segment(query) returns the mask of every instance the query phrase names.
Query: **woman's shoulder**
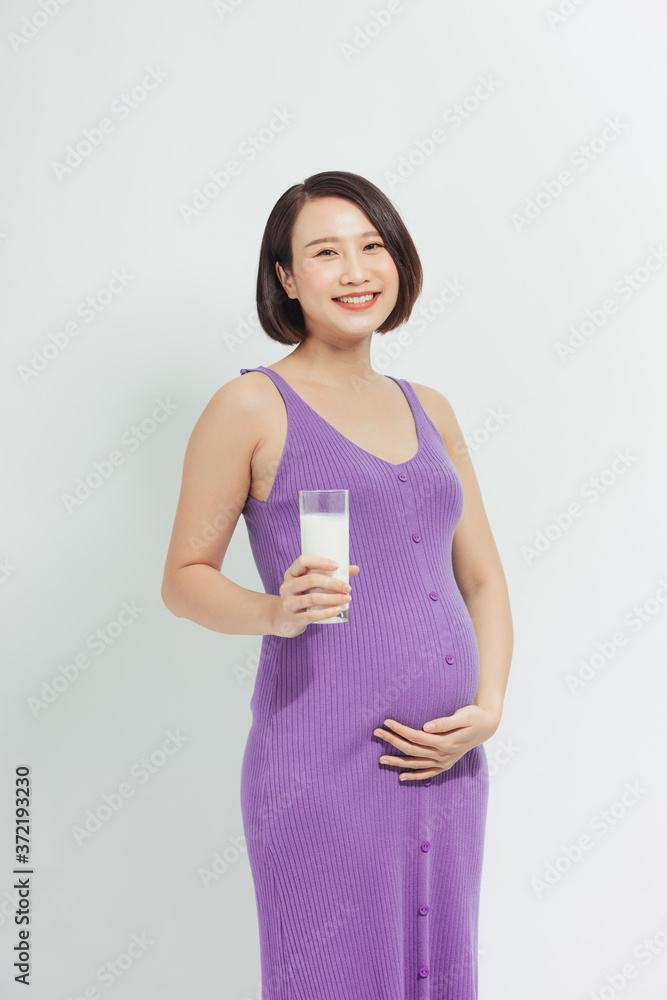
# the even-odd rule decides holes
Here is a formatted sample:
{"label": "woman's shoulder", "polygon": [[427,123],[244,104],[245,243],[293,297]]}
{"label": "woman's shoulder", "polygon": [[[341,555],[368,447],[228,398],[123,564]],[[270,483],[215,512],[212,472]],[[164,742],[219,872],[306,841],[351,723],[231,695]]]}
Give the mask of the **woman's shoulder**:
{"label": "woman's shoulder", "polygon": [[467,454],[467,449],[463,433],[457,419],[451,403],[445,395],[435,388],[410,381],[409,383],[426,413],[440,433],[450,455]]}
{"label": "woman's shoulder", "polygon": [[204,407],[193,429],[193,439],[205,442],[207,446],[228,447],[230,440],[234,439],[252,450],[256,445],[264,429],[265,414],[270,405],[271,400],[266,391],[266,384],[269,380],[265,378],[253,377],[256,373],[249,372],[244,375],[240,374],[221,385],[212,395]]}
{"label": "woman's shoulder", "polygon": [[450,421],[455,418],[453,408],[448,398],[437,389],[416,382],[410,381],[409,383],[423,407],[434,422],[436,423],[436,417],[441,421]]}
{"label": "woman's shoulder", "polygon": [[270,394],[266,392],[269,380],[258,372],[250,370],[243,370],[245,374],[239,374],[221,385],[210,398],[203,412],[227,414],[235,413],[242,417],[247,417],[260,412]]}

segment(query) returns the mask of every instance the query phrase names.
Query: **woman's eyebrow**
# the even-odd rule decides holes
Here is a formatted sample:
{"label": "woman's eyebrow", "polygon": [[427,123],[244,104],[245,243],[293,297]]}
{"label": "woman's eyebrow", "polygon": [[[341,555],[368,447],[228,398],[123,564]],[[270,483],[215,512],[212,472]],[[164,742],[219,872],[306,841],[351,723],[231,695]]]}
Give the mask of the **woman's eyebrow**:
{"label": "woman's eyebrow", "polygon": [[[305,245],[304,248],[321,243],[330,242],[336,243],[340,242],[340,238],[333,236],[329,236],[316,239]],[[360,233],[358,238],[364,238],[372,236],[380,237],[380,234],[376,231],[369,231],[361,234]]]}

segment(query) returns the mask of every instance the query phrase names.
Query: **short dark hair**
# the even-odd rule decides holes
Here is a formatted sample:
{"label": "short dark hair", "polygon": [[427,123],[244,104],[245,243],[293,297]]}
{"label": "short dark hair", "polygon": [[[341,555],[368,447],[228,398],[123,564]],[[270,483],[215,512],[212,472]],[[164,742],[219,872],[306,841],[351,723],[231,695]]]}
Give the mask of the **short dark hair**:
{"label": "short dark hair", "polygon": [[377,329],[380,334],[395,329],[408,319],[422,288],[423,276],[422,265],[413,241],[395,206],[377,186],[359,174],[343,171],[327,171],[314,174],[289,188],[277,201],[268,218],[262,239],[258,267],[256,297],[259,320],[267,335],[281,344],[293,346],[307,338],[302,308],[298,300],[288,297],[275,270],[276,260],[289,273],[293,266],[292,237],[297,214],[306,202],[329,196],[344,198],[356,204],[367,216],[380,234],[398,270],[399,286],[397,301],[393,310]]}

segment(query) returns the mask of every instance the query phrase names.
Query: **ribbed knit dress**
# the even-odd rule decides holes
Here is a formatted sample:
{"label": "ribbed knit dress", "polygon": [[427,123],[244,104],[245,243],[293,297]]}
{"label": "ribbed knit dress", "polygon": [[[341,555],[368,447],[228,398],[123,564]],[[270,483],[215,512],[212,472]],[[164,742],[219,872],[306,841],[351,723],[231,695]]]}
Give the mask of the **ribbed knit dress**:
{"label": "ribbed knit dress", "polygon": [[279,374],[261,365],[253,370],[271,378],[285,403],[288,425],[286,441],[269,498],[264,502],[248,495],[243,511],[252,553],[266,593],[278,594],[286,570],[301,552],[298,490],[349,489],[350,561],[361,569],[352,579],[349,622],[311,624],[295,638],[264,634],[251,704],[252,720],[242,763],[241,810],[257,905],[261,959],[262,1000],[477,1000],[478,913],[488,792],[488,768],[483,744],[473,747],[449,769],[431,778],[399,781],[400,767],[378,763],[381,755],[403,756],[396,746],[372,734],[388,717],[421,731],[423,724],[474,702],[479,678],[479,652],[473,625],[452,571],[452,537],[463,508],[463,489],[442,438],[408,381],[391,376],[408,399],[420,441],[416,455],[403,463],[392,464],[360,448],[310,407]]}

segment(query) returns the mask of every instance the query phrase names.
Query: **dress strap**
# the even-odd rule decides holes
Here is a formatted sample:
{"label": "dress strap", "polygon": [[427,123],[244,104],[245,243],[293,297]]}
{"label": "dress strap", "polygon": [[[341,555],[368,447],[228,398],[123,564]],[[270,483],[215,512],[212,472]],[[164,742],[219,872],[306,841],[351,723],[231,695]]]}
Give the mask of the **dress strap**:
{"label": "dress strap", "polygon": [[[259,366],[255,368],[244,368],[240,370],[241,375],[251,371],[261,371],[270,377],[282,395],[288,409],[294,411],[307,420],[312,420],[314,414],[318,421],[327,425],[336,436],[340,433],[326,421],[303,400],[283,377],[276,372],[263,366]],[[435,433],[439,440],[440,434],[423,407],[415,391],[407,380],[393,376],[387,376],[400,385],[407,398],[412,410],[420,440],[424,440],[429,434]]]}
{"label": "dress strap", "polygon": [[412,410],[415,421],[421,441],[425,434],[431,433],[435,430],[439,435],[431,419],[426,412],[415,391],[409,382],[405,379],[392,376],[387,376],[399,384],[407,398]]}
{"label": "dress strap", "polygon": [[295,409],[305,416],[312,414],[312,410],[283,377],[276,372],[263,366],[258,366],[255,368],[244,368],[240,370],[240,374],[244,374],[249,371],[260,371],[264,373],[273,381],[286,403],[288,399],[292,409]]}

